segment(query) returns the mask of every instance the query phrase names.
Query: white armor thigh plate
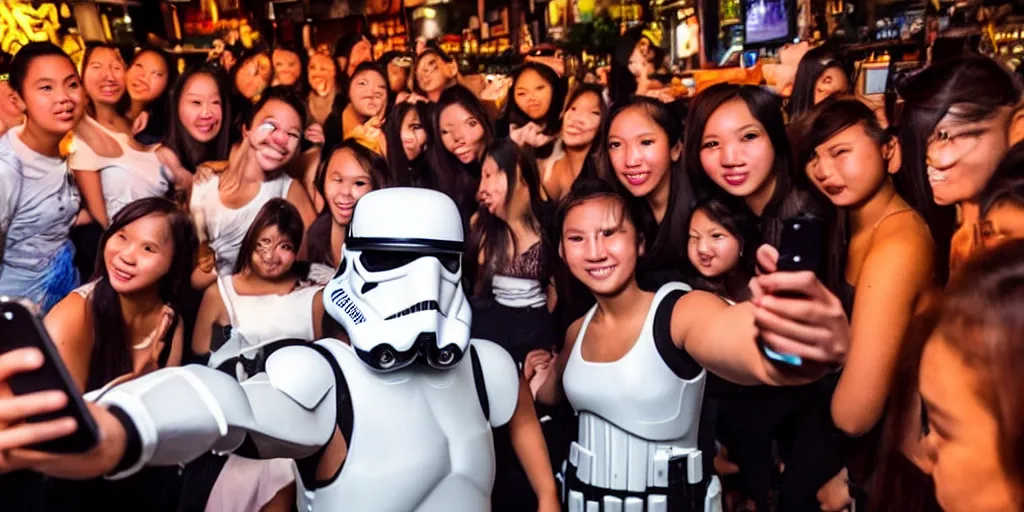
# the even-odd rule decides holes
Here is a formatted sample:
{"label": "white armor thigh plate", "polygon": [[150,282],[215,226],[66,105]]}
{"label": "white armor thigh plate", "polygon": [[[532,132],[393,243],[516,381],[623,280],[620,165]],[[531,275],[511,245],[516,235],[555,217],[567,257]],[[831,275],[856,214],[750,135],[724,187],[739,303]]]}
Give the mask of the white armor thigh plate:
{"label": "white armor thigh plate", "polygon": [[308,503],[308,497],[300,488],[300,500],[313,512],[365,511],[386,512],[461,512],[477,512],[489,510],[495,470],[493,445],[490,426],[482,411],[474,382],[472,365],[468,360],[450,370],[439,371],[419,366],[393,373],[378,373],[366,366],[348,345],[326,345],[338,361],[349,388],[353,413],[353,430],[347,457],[341,473],[335,481],[313,492],[312,503]]}

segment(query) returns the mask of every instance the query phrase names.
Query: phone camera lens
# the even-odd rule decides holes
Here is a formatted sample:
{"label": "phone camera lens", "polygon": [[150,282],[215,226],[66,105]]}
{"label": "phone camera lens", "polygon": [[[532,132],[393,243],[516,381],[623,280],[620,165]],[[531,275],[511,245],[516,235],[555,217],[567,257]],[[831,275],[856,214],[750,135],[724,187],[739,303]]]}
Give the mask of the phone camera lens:
{"label": "phone camera lens", "polygon": [[13,320],[13,313],[9,311],[7,311],[3,313],[3,316],[5,320],[9,321]]}
{"label": "phone camera lens", "polygon": [[794,263],[800,263],[801,261],[801,256],[797,255],[796,254],[793,258]]}

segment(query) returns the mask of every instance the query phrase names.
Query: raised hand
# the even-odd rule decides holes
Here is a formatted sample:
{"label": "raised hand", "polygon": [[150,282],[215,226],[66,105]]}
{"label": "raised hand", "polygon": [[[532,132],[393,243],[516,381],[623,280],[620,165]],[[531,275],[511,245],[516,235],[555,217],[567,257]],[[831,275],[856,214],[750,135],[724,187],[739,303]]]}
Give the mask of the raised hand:
{"label": "raised hand", "polygon": [[322,145],[325,141],[324,129],[319,123],[314,123],[307,127],[304,133],[304,138],[315,145]]}
{"label": "raised hand", "polygon": [[141,132],[147,127],[149,119],[149,112],[142,111],[132,124],[132,136],[136,135]]}
{"label": "raised hand", "polygon": [[168,333],[173,325],[175,314],[172,308],[164,306],[161,312],[161,316],[157,327],[140,343],[134,347],[136,354],[133,367],[133,376],[137,377],[153,371],[159,368],[159,357],[165,346]]}

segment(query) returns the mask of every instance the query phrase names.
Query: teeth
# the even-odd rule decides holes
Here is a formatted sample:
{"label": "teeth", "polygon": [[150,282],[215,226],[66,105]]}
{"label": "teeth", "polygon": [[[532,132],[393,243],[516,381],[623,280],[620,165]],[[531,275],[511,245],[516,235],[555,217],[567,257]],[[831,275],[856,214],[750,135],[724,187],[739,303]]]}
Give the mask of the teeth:
{"label": "teeth", "polygon": [[610,273],[614,267],[608,266],[610,267],[605,267],[597,269],[592,269],[587,271],[593,276],[599,278],[607,277]]}
{"label": "teeth", "polygon": [[947,181],[948,177],[946,174],[938,171],[931,170],[929,169],[927,174],[930,182],[934,183],[939,182],[943,182]]}

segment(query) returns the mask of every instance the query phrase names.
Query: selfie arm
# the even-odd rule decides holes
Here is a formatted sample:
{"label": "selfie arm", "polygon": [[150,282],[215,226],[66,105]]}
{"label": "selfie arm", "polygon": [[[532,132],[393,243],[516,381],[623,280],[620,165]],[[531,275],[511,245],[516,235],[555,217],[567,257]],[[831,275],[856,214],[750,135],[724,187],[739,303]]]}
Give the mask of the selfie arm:
{"label": "selfie arm", "polygon": [[334,366],[313,346],[288,346],[275,352],[266,360],[266,371],[240,383],[221,371],[198,365],[163,369],[115,387],[99,398],[98,404],[120,410],[122,423],[139,442],[142,448],[130,456],[136,460],[122,460],[112,478],[126,477],[146,466],[164,466],[190,462],[208,451],[233,452],[245,445],[246,456],[257,458],[302,458],[310,455],[329,441],[336,424],[336,381]]}

